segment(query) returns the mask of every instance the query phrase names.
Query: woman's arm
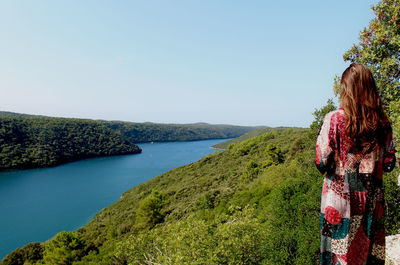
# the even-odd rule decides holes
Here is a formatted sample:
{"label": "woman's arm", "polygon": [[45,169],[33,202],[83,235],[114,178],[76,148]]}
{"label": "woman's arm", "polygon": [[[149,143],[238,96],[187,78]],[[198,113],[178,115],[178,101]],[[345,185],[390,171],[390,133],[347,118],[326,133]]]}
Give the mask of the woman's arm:
{"label": "woman's arm", "polygon": [[332,126],[331,122],[332,112],[329,112],[324,118],[323,124],[320,131],[317,139],[316,148],[316,159],[315,163],[318,170],[323,174],[334,167],[334,163],[333,159],[334,151],[333,147],[331,145],[332,142],[330,138],[331,126]]}

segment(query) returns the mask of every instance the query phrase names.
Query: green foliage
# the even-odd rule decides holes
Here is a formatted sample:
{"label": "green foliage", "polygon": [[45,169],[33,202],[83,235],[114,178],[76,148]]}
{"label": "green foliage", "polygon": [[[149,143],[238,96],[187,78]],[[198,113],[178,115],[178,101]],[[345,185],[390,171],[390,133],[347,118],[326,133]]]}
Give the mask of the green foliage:
{"label": "green foliage", "polygon": [[389,117],[391,121],[392,125],[393,132],[396,139],[399,139],[400,137],[400,99],[398,99],[390,102],[387,109],[389,110]]}
{"label": "green foliage", "polygon": [[246,141],[245,144],[239,145],[237,145],[235,149],[235,153],[239,156],[244,156],[248,154],[256,147],[254,142],[250,141]]}
{"label": "green foliage", "polygon": [[287,127],[275,127],[277,128],[265,127],[267,128],[262,128],[252,131],[249,132],[239,137],[214,145],[213,148],[222,149],[227,149],[232,144],[231,148],[233,147],[235,143],[243,142],[244,141],[254,137],[257,136],[269,133],[271,132],[273,134],[267,134],[269,135],[273,137],[274,137],[275,133],[281,132],[286,130],[289,128]]}
{"label": "green foliage", "polygon": [[213,190],[215,191],[211,191],[205,192],[205,194],[201,196],[200,195],[200,199],[196,202],[196,208],[199,209],[211,209],[215,207],[217,202],[216,199],[220,192],[219,190]]}
{"label": "green foliage", "polygon": [[163,222],[164,218],[164,213],[162,213],[162,209],[165,203],[165,196],[160,192],[156,190],[152,190],[151,194],[141,201],[137,214],[138,216],[138,222],[148,226],[152,227],[157,224]]}
{"label": "green foliage", "polygon": [[34,242],[26,245],[23,248],[19,248],[14,251],[5,257],[0,264],[3,265],[9,265],[30,264],[34,264],[39,261],[43,259],[43,254],[44,248],[43,244],[42,244],[38,242]]}
{"label": "green foliage", "polygon": [[205,123],[183,124],[168,124],[146,123],[120,122],[116,120],[111,122],[104,122],[108,127],[119,132],[128,140],[135,143],[148,142],[182,141],[203,140],[207,139],[230,138],[237,137],[251,131],[255,130],[260,127],[237,126],[229,125],[212,125]]}
{"label": "green foliage", "polygon": [[400,63],[399,59],[400,43],[400,6],[398,0],[381,0],[378,4],[372,7],[375,17],[370,21],[369,25],[360,32],[358,44],[354,44],[343,56],[345,61],[364,64],[369,67],[374,76],[380,95],[383,100],[392,123],[394,134],[396,138],[400,137],[400,84],[399,80],[400,76]]}
{"label": "green foliage", "polygon": [[1,264],[4,265],[18,265],[23,264],[25,260],[24,255],[24,251],[20,248],[18,248],[12,252],[5,257],[2,261]]}
{"label": "green foliage", "polygon": [[268,264],[318,264],[319,243],[320,239],[319,234],[319,209],[321,182],[317,178],[305,178],[302,176],[291,176],[295,178],[284,181],[280,187],[272,191],[268,201],[270,213],[267,220],[268,228],[267,256]]}
{"label": "green foliage", "polygon": [[85,247],[84,242],[80,234],[76,232],[60,232],[50,241],[46,245],[44,252],[43,259],[45,264],[58,265],[67,265],[71,264],[75,261],[79,260],[85,254]]}
{"label": "green foliage", "polygon": [[332,99],[328,99],[326,105],[322,107],[319,109],[315,109],[314,113],[313,111],[314,120],[311,124],[310,127],[312,130],[318,132],[322,125],[325,115],[331,111],[335,110],[336,108],[336,107]]}
{"label": "green foliage", "polygon": [[400,170],[397,169],[392,172],[384,179],[385,194],[386,209],[388,209],[386,213],[385,221],[385,225],[387,234],[396,234],[400,233],[400,187],[397,182],[397,178]]}
{"label": "green foliage", "polygon": [[266,230],[256,217],[254,208],[247,207],[242,210],[236,212],[232,215],[231,220],[218,224],[214,237],[217,243],[214,249],[209,252],[211,252],[209,256],[216,255],[216,260],[214,264],[240,264],[244,265],[251,264],[260,264],[265,257],[265,247],[267,236]]}
{"label": "green foliage", "polygon": [[263,248],[266,238],[265,230],[259,222],[252,207],[247,207],[243,209],[233,209],[229,214],[225,214],[217,217],[210,222],[198,218],[193,214],[184,220],[180,220],[173,224],[169,224],[159,227],[136,236],[131,236],[127,239],[119,243],[115,255],[118,264],[149,264],[259,264],[263,258]]}
{"label": "green foliage", "polygon": [[25,263],[28,262],[29,262],[33,263],[42,259],[43,258],[43,254],[44,248],[43,244],[42,244],[38,242],[33,242],[35,243],[30,243],[23,247],[24,253],[24,257]]}
{"label": "green foliage", "polygon": [[335,96],[341,95],[340,94],[341,88],[340,81],[341,77],[339,75],[335,75],[334,77],[333,86],[333,91]]}
{"label": "green foliage", "polygon": [[141,151],[139,147],[132,143],[127,141],[118,133],[105,126],[102,122],[88,120],[40,117],[20,116],[0,116],[0,170],[19,168],[29,168],[55,166],[62,163],[80,159],[99,156],[137,153]]}
{"label": "green foliage", "polygon": [[241,177],[241,182],[243,183],[247,183],[253,180],[259,174],[260,170],[259,165],[255,162],[251,160],[251,161],[248,162],[245,168]]}
{"label": "green foliage", "polygon": [[[369,67],[374,76],[380,94],[392,123],[393,131],[396,138],[400,137],[400,67],[399,55],[400,47],[400,6],[398,0],[382,0],[371,8],[376,16],[370,21],[369,25],[360,32],[359,39],[359,43],[354,45],[343,55],[343,59],[352,63],[361,63]],[[338,94],[338,89],[334,87],[335,94]],[[336,78],[336,84],[338,79]]]}
{"label": "green foliage", "polygon": [[284,162],[284,157],[279,147],[274,144],[270,143],[271,144],[268,144],[265,152],[265,156],[266,160],[263,163],[263,167],[267,167],[272,165],[276,165]]}
{"label": "green foliage", "polygon": [[400,43],[400,6],[398,0],[381,0],[378,4],[372,7],[375,16],[370,22],[368,26],[361,31],[358,44],[356,44],[343,55],[345,61],[361,63],[367,65],[371,70],[376,80],[381,96],[386,104],[394,100],[399,100],[400,85],[399,81],[400,73],[400,63],[399,59]]}
{"label": "green foliage", "polygon": [[189,124],[165,124],[99,121],[78,119],[55,118],[6,112],[0,112],[0,170],[43,167],[53,166],[63,163],[80,159],[101,156],[138,153],[142,150],[133,143],[159,141],[182,141],[237,137],[247,132],[257,129],[257,127],[222,125],[212,125],[203,123]]}

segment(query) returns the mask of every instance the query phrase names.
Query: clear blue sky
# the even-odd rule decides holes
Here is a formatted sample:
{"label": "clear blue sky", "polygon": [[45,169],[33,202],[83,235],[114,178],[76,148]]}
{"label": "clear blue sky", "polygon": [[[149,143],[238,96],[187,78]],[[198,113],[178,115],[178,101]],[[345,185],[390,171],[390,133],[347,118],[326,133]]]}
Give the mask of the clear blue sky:
{"label": "clear blue sky", "polygon": [[343,62],[342,54],[357,41],[359,33],[367,25],[374,15],[370,7],[379,1],[358,0],[316,1],[175,0],[143,1],[27,1],[0,1],[0,110],[54,116],[143,122],[182,123],[202,122],[247,125],[296,126],[308,127],[311,122],[314,109],[323,106],[328,98],[333,97],[332,86],[334,74],[341,74],[348,64]]}

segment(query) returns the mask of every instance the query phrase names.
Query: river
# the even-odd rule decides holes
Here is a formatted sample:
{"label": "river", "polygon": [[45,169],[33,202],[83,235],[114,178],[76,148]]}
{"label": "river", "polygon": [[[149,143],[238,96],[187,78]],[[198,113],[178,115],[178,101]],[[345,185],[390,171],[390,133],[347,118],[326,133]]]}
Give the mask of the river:
{"label": "river", "polygon": [[152,143],[138,144],[143,150],[141,154],[96,158],[88,159],[70,163],[51,168],[0,172],[0,260],[10,252],[30,242],[41,241],[46,241],[61,231],[73,231],[90,221],[100,210],[118,200],[123,192],[158,175],[176,167],[193,162],[214,151],[211,146],[227,139],[212,140],[181,142]]}

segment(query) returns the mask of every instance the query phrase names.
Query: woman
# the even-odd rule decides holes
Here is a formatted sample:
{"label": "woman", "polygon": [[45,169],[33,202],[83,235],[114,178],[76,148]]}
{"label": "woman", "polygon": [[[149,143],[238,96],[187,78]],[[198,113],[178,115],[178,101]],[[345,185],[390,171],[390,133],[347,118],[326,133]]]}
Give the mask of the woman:
{"label": "woman", "polygon": [[323,185],[321,205],[321,253],[320,260],[321,264],[347,264],[351,265],[362,264],[384,264],[385,256],[385,233],[383,217],[384,211],[384,204],[382,180],[383,171],[390,172],[395,166],[395,150],[390,123],[383,109],[372,74],[368,68],[361,64],[351,64],[343,73],[341,79],[340,108],[327,114],[324,119],[322,127],[317,140],[316,151],[317,151],[316,166],[322,174],[327,173]]}

